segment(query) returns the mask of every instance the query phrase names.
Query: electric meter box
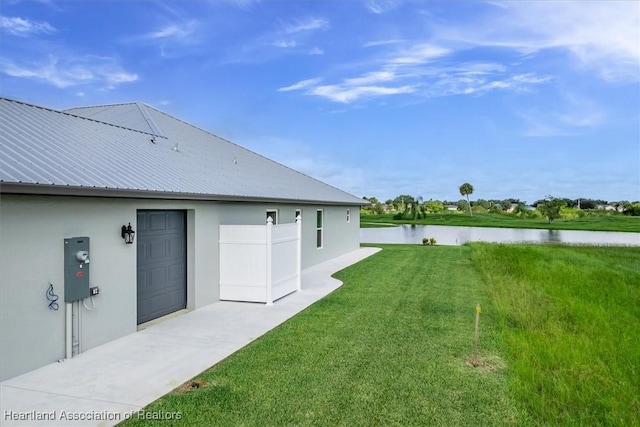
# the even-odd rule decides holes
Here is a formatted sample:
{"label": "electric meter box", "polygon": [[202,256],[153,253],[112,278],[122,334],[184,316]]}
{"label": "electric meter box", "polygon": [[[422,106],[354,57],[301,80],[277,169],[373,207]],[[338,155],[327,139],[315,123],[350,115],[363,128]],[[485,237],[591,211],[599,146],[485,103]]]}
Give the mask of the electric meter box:
{"label": "electric meter box", "polygon": [[64,284],[64,297],[65,302],[72,302],[84,299],[90,297],[90,288],[89,284],[90,278],[89,237],[64,238],[64,271],[65,275]]}

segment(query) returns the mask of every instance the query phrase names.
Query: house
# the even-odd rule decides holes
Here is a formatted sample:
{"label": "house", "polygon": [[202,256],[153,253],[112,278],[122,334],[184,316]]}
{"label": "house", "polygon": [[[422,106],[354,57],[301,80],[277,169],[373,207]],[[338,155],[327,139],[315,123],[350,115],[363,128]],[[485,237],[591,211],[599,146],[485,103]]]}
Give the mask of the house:
{"label": "house", "polygon": [[[276,224],[294,223],[297,216],[301,216],[298,262],[303,269],[359,248],[359,206],[366,203],[359,198],[282,165],[142,103],[129,103],[58,111],[0,97],[0,380],[7,379],[137,331],[141,324],[181,310],[194,310],[220,300],[221,226],[265,226],[268,217]],[[292,258],[292,251],[280,251],[273,258]]]}
{"label": "house", "polygon": [[614,206],[607,204],[608,205],[599,204],[595,206],[597,210],[613,211],[617,211],[617,208]]}

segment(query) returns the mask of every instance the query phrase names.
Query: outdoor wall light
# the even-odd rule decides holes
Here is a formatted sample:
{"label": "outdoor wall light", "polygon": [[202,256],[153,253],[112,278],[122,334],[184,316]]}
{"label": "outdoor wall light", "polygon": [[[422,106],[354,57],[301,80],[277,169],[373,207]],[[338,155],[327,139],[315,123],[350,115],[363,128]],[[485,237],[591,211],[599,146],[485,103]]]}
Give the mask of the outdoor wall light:
{"label": "outdoor wall light", "polygon": [[125,241],[126,244],[132,244],[134,241],[134,236],[135,232],[132,228],[130,223],[129,222],[128,226],[123,225],[121,231],[121,236]]}

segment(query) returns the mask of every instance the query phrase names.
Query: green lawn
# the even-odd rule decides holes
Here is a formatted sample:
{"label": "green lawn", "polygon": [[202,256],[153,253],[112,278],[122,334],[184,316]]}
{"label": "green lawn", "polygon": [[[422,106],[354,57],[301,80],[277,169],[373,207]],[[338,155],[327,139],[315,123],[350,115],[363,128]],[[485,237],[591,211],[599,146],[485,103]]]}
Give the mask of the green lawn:
{"label": "green lawn", "polygon": [[472,261],[490,290],[503,340],[501,347],[505,349],[510,368],[510,388],[512,395],[533,417],[540,425],[600,425],[623,426],[640,425],[640,248],[623,248],[517,245],[474,245],[472,252]]}
{"label": "green lawn", "polygon": [[[417,425],[638,425],[639,355],[635,346],[640,340],[640,249],[545,246],[514,246],[476,244],[460,247],[425,247],[417,245],[382,245],[383,251],[337,274],[343,287],[194,379],[201,385],[198,389],[179,388],[150,405],[146,411],[181,411],[183,425],[263,426],[294,425],[392,426]],[[472,355],[475,303],[482,303],[480,355],[485,364],[475,369],[467,364]],[[125,426],[155,424],[132,419]]]}
{"label": "green lawn", "polygon": [[453,213],[428,214],[426,218],[415,220],[394,220],[392,214],[370,215],[361,215],[361,227],[378,227],[382,224],[411,224],[484,227],[519,228],[598,231],[640,232],[640,217],[620,215],[604,215],[571,219],[558,219],[549,224],[546,219],[526,219],[505,215],[486,213],[475,213],[472,218],[468,214]]}

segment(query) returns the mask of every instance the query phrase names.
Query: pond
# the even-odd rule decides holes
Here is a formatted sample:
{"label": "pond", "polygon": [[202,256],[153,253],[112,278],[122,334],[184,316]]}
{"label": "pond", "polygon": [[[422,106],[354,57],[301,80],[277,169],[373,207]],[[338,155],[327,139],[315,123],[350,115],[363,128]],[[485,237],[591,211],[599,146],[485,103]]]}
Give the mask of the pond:
{"label": "pond", "polygon": [[390,243],[421,244],[424,237],[436,239],[438,245],[459,245],[470,242],[521,243],[525,242],[538,243],[546,243],[550,242],[559,243],[599,245],[619,245],[640,246],[640,233],[624,232],[528,229],[475,227],[424,225],[401,225],[396,227],[374,228],[360,228],[361,243]]}

